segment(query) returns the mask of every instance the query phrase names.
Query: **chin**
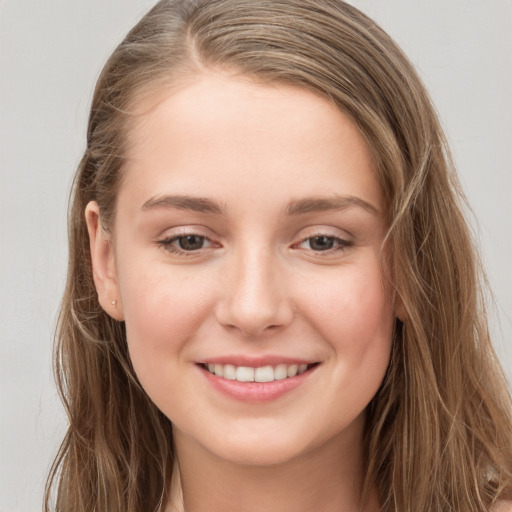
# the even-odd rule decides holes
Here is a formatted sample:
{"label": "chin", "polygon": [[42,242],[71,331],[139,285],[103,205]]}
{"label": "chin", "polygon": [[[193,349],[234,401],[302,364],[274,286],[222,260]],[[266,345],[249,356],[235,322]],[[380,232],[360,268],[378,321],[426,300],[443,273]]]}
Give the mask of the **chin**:
{"label": "chin", "polygon": [[205,448],[218,458],[236,464],[250,466],[263,466],[282,465],[304,456],[311,452],[321,449],[322,445],[330,444],[331,438],[330,433],[308,432],[303,429],[285,429],[281,426],[273,425],[273,428],[266,428],[258,429],[253,427],[250,432],[224,432],[221,439],[217,438],[215,443],[208,442]]}
{"label": "chin", "polygon": [[228,443],[228,445],[223,446],[221,450],[216,450],[214,454],[218,457],[224,460],[238,465],[249,466],[269,466],[285,464],[300,456],[306,451],[305,447],[294,446],[289,443],[285,445],[273,443],[268,443],[268,439],[255,444],[254,443],[237,445],[239,444]]}

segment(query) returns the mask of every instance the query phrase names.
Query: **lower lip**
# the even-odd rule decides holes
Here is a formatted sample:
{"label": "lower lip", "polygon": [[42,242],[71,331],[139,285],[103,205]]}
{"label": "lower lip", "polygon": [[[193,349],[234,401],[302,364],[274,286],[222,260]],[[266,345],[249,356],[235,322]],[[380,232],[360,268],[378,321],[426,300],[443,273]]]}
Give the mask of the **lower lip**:
{"label": "lower lip", "polygon": [[230,380],[214,375],[207,370],[200,367],[201,371],[207,380],[215,389],[228,396],[235,399],[248,402],[261,402],[274,400],[297,388],[302,384],[310,377],[317,367],[317,364],[299,375],[280,380],[262,383],[256,382],[240,382],[236,380]]}

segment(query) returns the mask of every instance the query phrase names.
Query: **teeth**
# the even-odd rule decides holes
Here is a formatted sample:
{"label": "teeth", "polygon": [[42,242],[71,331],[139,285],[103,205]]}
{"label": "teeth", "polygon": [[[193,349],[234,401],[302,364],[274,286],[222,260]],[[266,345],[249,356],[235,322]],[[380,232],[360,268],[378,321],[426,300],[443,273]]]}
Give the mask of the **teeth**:
{"label": "teeth", "polygon": [[274,369],[274,379],[276,380],[280,380],[284,379],[288,377],[288,366],[284,364],[283,364],[276,366]]}
{"label": "teeth", "polygon": [[223,377],[230,380],[235,380],[236,378],[236,370],[235,366],[231,365],[226,365],[225,364],[224,369]]}
{"label": "teeth", "polygon": [[274,370],[272,366],[267,366],[263,367],[259,367],[255,369],[254,381],[258,382],[270,382],[274,380],[275,379],[274,374]]}
{"label": "teeth", "polygon": [[298,365],[290,365],[287,370],[287,376],[289,377],[293,377],[297,374],[298,370]]}
{"label": "teeth", "polygon": [[282,364],[275,366],[265,366],[256,368],[230,365],[212,364],[205,365],[209,372],[217,376],[225,378],[229,380],[236,380],[242,382],[271,382],[275,380],[281,380],[299,375],[308,369],[308,364],[302,364],[299,365],[295,364],[290,365]]}
{"label": "teeth", "polygon": [[255,371],[254,368],[248,367],[237,367],[236,370],[236,380],[243,382],[253,382],[254,380],[254,375]]}

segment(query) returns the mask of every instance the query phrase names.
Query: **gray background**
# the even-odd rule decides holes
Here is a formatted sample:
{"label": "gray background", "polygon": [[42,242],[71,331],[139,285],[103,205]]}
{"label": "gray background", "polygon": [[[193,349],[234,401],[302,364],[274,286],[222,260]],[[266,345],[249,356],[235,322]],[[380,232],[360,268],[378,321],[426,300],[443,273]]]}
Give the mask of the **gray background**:
{"label": "gray background", "polygon": [[[0,94],[0,512],[30,512],[40,510],[45,475],[64,431],[65,417],[56,394],[50,369],[52,337],[65,274],[67,245],[65,219],[69,186],[84,146],[87,111],[95,82],[104,61],[134,22],[154,3],[149,0],[0,0],[1,73]],[[512,379],[512,169],[512,2],[508,0],[353,0],[354,4],[378,20],[404,48],[418,68],[433,97],[450,140],[465,189],[478,220],[476,230],[497,302],[490,318],[497,348],[508,375]]]}

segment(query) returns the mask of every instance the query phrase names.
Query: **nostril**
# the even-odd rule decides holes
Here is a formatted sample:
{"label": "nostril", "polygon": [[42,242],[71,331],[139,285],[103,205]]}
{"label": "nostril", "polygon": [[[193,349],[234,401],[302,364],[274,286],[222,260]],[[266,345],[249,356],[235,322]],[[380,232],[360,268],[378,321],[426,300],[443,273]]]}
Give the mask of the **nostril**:
{"label": "nostril", "polygon": [[232,274],[223,287],[223,294],[218,301],[215,314],[218,322],[225,327],[231,330],[235,329],[247,336],[259,336],[265,333],[271,333],[279,330],[290,322],[293,316],[290,299],[287,295],[287,289],[267,266],[271,264],[267,254],[263,256],[251,254],[250,261],[243,261],[239,264],[243,267],[238,272],[235,268]]}

